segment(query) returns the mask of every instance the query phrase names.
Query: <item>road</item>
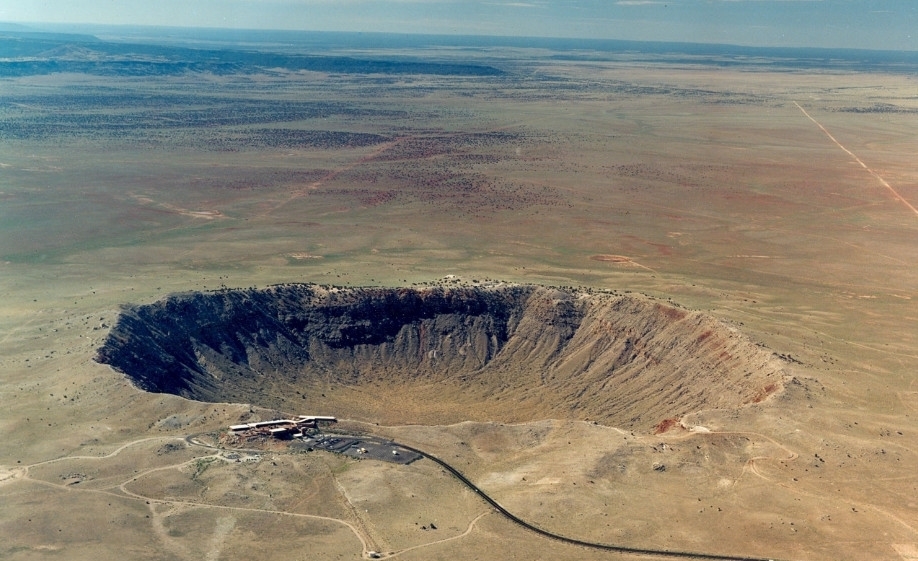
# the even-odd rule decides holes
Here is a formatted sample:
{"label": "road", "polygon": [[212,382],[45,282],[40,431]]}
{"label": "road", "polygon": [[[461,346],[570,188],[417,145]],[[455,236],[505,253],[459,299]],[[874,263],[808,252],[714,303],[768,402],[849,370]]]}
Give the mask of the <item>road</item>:
{"label": "road", "polygon": [[438,464],[477,494],[507,519],[524,528],[545,537],[573,545],[615,552],[658,557],[689,559],[700,559],[722,561],[776,561],[772,558],[767,558],[738,555],[728,555],[672,550],[636,548],[616,545],[592,542],[560,535],[541,528],[522,519],[510,512],[479,488],[456,469],[442,460],[419,449],[400,444],[404,448],[419,454]]}

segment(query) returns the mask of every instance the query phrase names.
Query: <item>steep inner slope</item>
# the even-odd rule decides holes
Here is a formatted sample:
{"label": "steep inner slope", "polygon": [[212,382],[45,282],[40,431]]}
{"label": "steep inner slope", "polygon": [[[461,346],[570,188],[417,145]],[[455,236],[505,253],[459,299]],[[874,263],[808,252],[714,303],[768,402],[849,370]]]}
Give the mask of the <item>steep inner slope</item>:
{"label": "steep inner slope", "polygon": [[240,401],[291,411],[308,409],[391,423],[446,422],[467,418],[518,421],[555,416],[593,419],[620,426],[650,428],[665,419],[706,408],[733,408],[761,400],[782,387],[782,363],[729,327],[707,316],[634,296],[512,285],[413,289],[405,288],[326,288],[313,285],[281,285],[262,290],[238,290],[174,295],[150,305],[126,306],[96,358],[128,376],[139,388],[213,402]]}

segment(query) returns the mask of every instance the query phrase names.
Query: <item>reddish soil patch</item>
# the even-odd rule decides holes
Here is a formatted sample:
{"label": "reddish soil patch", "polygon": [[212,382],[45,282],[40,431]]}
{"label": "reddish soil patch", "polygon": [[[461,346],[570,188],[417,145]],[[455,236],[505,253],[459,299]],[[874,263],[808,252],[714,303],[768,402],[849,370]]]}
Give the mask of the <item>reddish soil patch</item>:
{"label": "reddish soil patch", "polygon": [[671,256],[673,252],[671,247],[669,245],[656,243],[646,242],[650,245],[656,249],[661,255],[666,256]]}
{"label": "reddish soil patch", "polygon": [[687,314],[686,312],[677,308],[669,306],[665,306],[660,304],[656,304],[655,307],[658,312],[662,314],[667,318],[673,321],[677,321],[681,320],[685,318]]}
{"label": "reddish soil patch", "polygon": [[666,432],[672,428],[676,426],[681,426],[678,418],[667,418],[658,423],[655,427],[653,434],[658,435]]}
{"label": "reddish soil patch", "polygon": [[775,392],[778,388],[778,384],[773,382],[774,383],[770,383],[759,390],[754,396],[751,403],[759,403],[765,400],[769,396]]}
{"label": "reddish soil patch", "polygon": [[706,340],[713,334],[712,330],[706,330],[701,334],[697,337],[696,342],[700,344]]}

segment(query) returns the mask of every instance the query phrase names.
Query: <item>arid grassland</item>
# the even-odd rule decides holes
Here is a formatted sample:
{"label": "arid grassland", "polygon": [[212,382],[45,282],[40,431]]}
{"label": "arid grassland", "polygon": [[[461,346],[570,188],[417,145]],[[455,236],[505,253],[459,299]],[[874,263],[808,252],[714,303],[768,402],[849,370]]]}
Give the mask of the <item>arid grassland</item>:
{"label": "arid grassland", "polygon": [[[211,447],[230,424],[298,414],[337,415],[340,429],[387,437],[443,458],[515,515],[545,530],[577,539],[626,547],[784,560],[918,560],[918,167],[918,81],[913,74],[827,66],[718,65],[705,60],[587,56],[514,48],[334,53],[334,64],[282,57],[239,66],[228,60],[166,68],[150,54],[115,73],[106,64],[118,53],[91,46],[57,50],[0,78],[0,559],[361,559],[373,552],[402,559],[632,559],[648,557],[568,545],[516,526],[429,459],[401,465],[289,449],[278,442],[243,451]],[[563,316],[519,303],[531,324],[506,336],[515,357],[478,377],[454,378],[398,350],[339,351],[335,332],[322,363],[267,350],[242,368],[221,345],[194,357],[201,373],[216,376],[195,400],[138,389],[125,375],[96,360],[124,305],[149,305],[151,341],[169,341],[167,295],[202,291],[173,300],[264,314],[263,288],[312,282],[323,290],[370,286],[453,292],[473,287],[552,286],[544,302],[599,295],[565,348]],[[646,350],[627,395],[606,386],[602,368],[656,333]],[[477,337],[517,312],[509,307],[503,317],[424,324]],[[236,329],[204,317],[193,336],[232,344]],[[605,334],[609,343],[594,355],[586,327]],[[499,345],[481,337],[475,352],[496,353]],[[630,318],[619,332],[606,308]],[[679,336],[667,324],[694,320]],[[380,64],[410,57],[414,66]],[[217,378],[242,375],[231,388]],[[705,344],[714,332],[724,348]],[[635,315],[652,309],[656,323]]]}

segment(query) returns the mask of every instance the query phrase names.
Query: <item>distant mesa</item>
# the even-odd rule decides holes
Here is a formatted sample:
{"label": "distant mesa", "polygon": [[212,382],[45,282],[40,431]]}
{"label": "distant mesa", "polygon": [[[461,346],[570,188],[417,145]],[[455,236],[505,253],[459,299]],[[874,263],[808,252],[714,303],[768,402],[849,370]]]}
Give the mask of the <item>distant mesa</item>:
{"label": "distant mesa", "polygon": [[451,61],[413,60],[402,57],[390,59],[368,58],[363,59],[343,56],[293,54],[241,48],[206,49],[185,47],[167,42],[160,44],[132,43],[105,40],[88,35],[45,33],[25,30],[0,28],[0,75],[11,77],[67,72],[107,76],[165,76],[189,73],[211,73],[219,75],[273,72],[281,69],[292,72],[305,71],[345,74],[373,74],[396,75],[414,74],[488,77],[505,75],[504,71],[492,66]]}
{"label": "distant mesa", "polygon": [[734,329],[708,316],[635,295],[497,283],[489,285],[412,288],[339,288],[302,284],[280,285],[269,288],[178,294],[148,305],[127,305],[96,356],[97,360],[128,376],[138,388],[209,402],[244,402],[293,412],[307,408],[353,418],[390,423],[456,422],[463,419],[521,421],[552,417],[590,419],[612,425],[653,431],[661,421],[703,409],[729,409],[760,402],[782,389],[785,364]]}

